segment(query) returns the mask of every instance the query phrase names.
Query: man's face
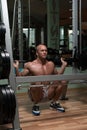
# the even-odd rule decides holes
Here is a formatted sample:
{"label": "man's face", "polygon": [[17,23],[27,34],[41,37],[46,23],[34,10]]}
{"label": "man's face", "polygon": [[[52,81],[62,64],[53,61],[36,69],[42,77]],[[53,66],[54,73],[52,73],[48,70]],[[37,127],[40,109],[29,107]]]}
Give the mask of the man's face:
{"label": "man's face", "polygon": [[38,48],[37,52],[37,56],[43,59],[45,59],[47,56],[47,50],[46,46],[42,45],[41,44]]}

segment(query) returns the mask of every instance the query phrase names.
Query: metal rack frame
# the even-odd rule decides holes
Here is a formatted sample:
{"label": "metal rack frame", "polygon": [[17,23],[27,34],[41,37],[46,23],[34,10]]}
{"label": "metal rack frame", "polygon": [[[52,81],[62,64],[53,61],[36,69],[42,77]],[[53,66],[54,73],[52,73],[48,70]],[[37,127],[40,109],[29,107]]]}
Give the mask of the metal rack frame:
{"label": "metal rack frame", "polygon": [[[9,79],[10,84],[16,93],[16,79],[14,71],[13,62],[12,46],[11,36],[10,32],[9,19],[8,13],[7,0],[1,0],[1,10],[2,20],[5,25],[6,29],[6,38],[5,36],[6,40],[5,38],[6,44],[6,49],[8,52],[10,56],[11,65],[11,69]],[[21,130],[19,120],[19,115],[18,110],[17,99],[16,101],[16,112],[14,121],[13,124],[12,122],[13,128],[10,129],[17,130]]]}
{"label": "metal rack frame", "polygon": [[[87,80],[87,74],[81,74],[65,75],[55,75],[39,76],[34,76],[20,77],[16,77],[14,72],[13,61],[12,46],[12,41],[10,31],[9,22],[8,11],[7,4],[7,0],[1,0],[2,19],[6,27],[6,49],[10,55],[11,63],[11,70],[10,74],[9,79],[10,84],[16,93],[16,85],[20,83],[27,82],[42,81],[46,81],[50,80],[48,81],[59,80],[78,80],[83,79]],[[74,34],[73,32],[74,37],[73,35],[74,44],[74,46],[77,41],[77,20],[78,22],[77,17],[77,1],[79,0],[73,0],[72,6],[73,8],[73,30]],[[15,119],[13,123],[13,128],[11,129],[16,130],[21,130],[19,120],[18,103],[16,109]],[[17,99],[16,102],[17,104]]]}

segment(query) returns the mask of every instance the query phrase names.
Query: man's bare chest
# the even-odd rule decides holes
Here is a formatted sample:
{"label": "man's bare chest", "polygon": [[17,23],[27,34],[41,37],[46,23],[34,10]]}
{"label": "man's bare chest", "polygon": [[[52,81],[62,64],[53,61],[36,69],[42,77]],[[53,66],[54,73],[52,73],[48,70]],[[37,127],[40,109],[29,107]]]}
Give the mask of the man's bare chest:
{"label": "man's bare chest", "polygon": [[31,70],[31,74],[34,75],[49,75],[53,73],[53,68],[47,65],[38,65],[40,66],[35,65],[37,66],[32,66],[30,72]]}

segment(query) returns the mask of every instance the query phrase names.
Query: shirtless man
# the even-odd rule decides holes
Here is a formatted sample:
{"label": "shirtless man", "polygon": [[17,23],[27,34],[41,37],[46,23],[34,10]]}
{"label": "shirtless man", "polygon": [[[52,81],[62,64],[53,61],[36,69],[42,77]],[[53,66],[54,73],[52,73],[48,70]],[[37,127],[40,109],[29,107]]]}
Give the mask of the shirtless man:
{"label": "shirtless man", "polygon": [[[61,66],[60,70],[57,70],[55,67],[54,63],[51,61],[49,61],[46,59],[47,55],[47,47],[43,44],[39,44],[36,48],[36,54],[37,58],[34,61],[25,63],[24,66],[24,68],[22,72],[19,72],[19,63],[17,60],[14,64],[14,66],[16,70],[16,75],[19,76],[26,76],[33,75],[31,76],[46,75],[63,74],[64,71],[67,65],[67,63],[61,58],[62,65]],[[59,110],[57,111],[65,112],[65,110],[60,104],[58,101],[59,98],[62,92],[63,86],[62,81],[56,81],[50,82],[44,81],[46,82],[39,82],[33,83],[38,85],[42,84],[45,86],[43,87],[31,87],[29,91],[31,91],[28,93],[30,93],[33,103],[34,101],[34,106],[32,108],[32,113],[35,115],[40,115],[40,112],[38,103],[44,98],[49,98],[47,99],[51,100],[50,107],[52,109]]]}

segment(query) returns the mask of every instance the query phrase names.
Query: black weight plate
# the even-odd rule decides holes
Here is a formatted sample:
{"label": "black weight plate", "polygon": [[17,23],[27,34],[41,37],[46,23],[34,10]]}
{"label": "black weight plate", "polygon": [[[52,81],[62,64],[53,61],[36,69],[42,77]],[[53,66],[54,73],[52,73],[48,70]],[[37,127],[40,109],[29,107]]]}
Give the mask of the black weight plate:
{"label": "black weight plate", "polygon": [[6,70],[5,73],[5,77],[8,78],[9,78],[10,70],[11,67],[10,64],[11,66],[10,61],[10,57],[8,52],[6,51],[4,51],[5,55],[5,64],[4,68],[5,66],[4,70]]}
{"label": "black weight plate", "polygon": [[1,78],[1,74],[3,69],[2,65],[3,61],[1,53],[1,50],[0,53],[0,76]]}
{"label": "black weight plate", "polygon": [[7,119],[8,117],[7,118],[8,115],[7,110],[8,112],[8,107],[7,100],[8,102],[7,94],[5,88],[6,87],[2,87],[3,100],[3,124],[6,124],[7,123]]}
{"label": "black weight plate", "polygon": [[8,122],[9,116],[9,103],[8,103],[10,99],[8,95],[7,88],[7,86],[4,88],[6,92],[6,104],[5,102],[6,106],[5,114],[4,123],[5,124],[10,123]]}
{"label": "black weight plate", "polygon": [[7,115],[7,119],[6,119],[8,123],[11,123],[11,104],[12,106],[11,101],[11,94],[9,89],[7,85],[6,89],[7,97],[8,101],[7,99],[8,108]]}
{"label": "black weight plate", "polygon": [[0,79],[3,72],[3,67],[5,59],[5,55],[0,49]]}
{"label": "black weight plate", "polygon": [[0,121],[0,125],[4,124],[3,123],[4,116],[3,111],[3,102],[4,100],[2,91],[2,87],[0,87],[0,117],[1,115]]}
{"label": "black weight plate", "polygon": [[11,114],[11,119],[14,120],[16,109],[16,100],[14,90],[11,88],[9,88],[11,93],[11,98],[12,102],[11,109],[12,109]]}
{"label": "black weight plate", "polygon": [[8,79],[9,78],[10,70],[10,59],[9,54],[5,51],[3,51],[3,52],[5,56],[3,59],[3,71],[1,76],[2,80],[3,78],[6,79],[4,78]]}
{"label": "black weight plate", "polygon": [[13,119],[13,110],[14,112],[13,107],[13,95],[10,89],[12,88],[8,88],[10,93],[10,120],[12,123]]}
{"label": "black weight plate", "polygon": [[9,89],[11,96],[11,110],[10,117],[13,122],[13,115],[14,108],[13,104],[14,106],[13,96],[14,96],[11,89],[10,87]]}
{"label": "black weight plate", "polygon": [[10,70],[10,58],[9,53],[5,50],[0,50],[0,78],[3,79],[8,79],[9,78]]}
{"label": "black weight plate", "polygon": [[16,108],[16,100],[14,92],[14,89],[13,91],[11,87],[8,87],[8,85],[3,85],[1,86],[0,87],[0,116],[1,114],[2,118],[0,118],[0,125],[10,123],[14,121],[15,114]]}
{"label": "black weight plate", "polygon": [[10,95],[10,115],[9,116],[10,120],[8,121],[12,122],[14,119],[16,107],[16,101],[14,91],[10,88],[12,87],[8,87],[8,88]]}

